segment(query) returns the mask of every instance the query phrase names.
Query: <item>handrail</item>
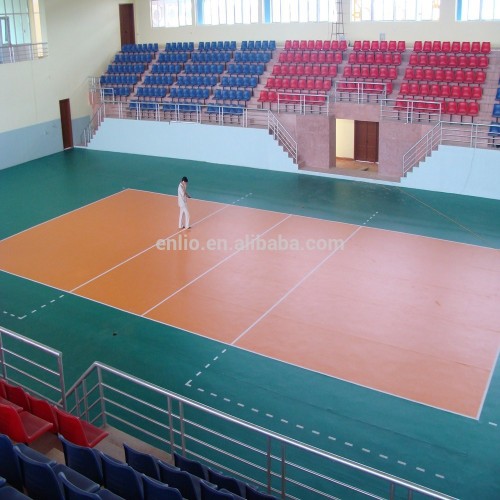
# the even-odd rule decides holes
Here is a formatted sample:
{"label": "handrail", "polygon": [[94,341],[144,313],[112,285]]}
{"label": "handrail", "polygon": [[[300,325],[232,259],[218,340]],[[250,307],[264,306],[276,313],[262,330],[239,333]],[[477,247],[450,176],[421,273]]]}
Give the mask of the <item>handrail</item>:
{"label": "handrail", "polygon": [[294,163],[296,164],[298,160],[298,151],[297,142],[290,133],[281,123],[276,115],[270,110],[268,112],[268,130],[273,136],[282,146],[287,153],[292,157]]}
{"label": "handrail", "polygon": [[485,147],[491,146],[491,139],[488,139],[490,124],[468,123],[463,123],[439,121],[436,125],[406,152],[403,156],[402,175],[403,177],[441,145],[448,145],[463,146],[472,148]]}
{"label": "handrail", "polygon": [[[430,498],[449,500],[454,498],[290,438],[219,411],[99,362],[94,362],[72,386],[67,393],[68,401],[74,401],[74,408],[81,416],[88,417],[89,409],[100,412],[101,421],[130,429],[145,436],[149,442],[153,441],[178,453],[186,454],[262,487],[284,498],[303,498],[307,493],[318,498],[334,498],[342,492],[355,492],[359,495],[372,498],[395,498],[396,487],[399,495],[404,488],[408,499],[416,492]],[[349,484],[333,476],[331,472],[343,469],[360,475]],[[315,463],[317,471],[309,470],[309,463]],[[373,487],[373,491],[367,490],[366,481]]]}
{"label": "handrail", "polygon": [[[0,364],[3,378],[27,387],[30,391],[51,401],[56,404],[66,408],[66,395],[63,368],[62,353],[47,346],[0,326]],[[22,354],[16,348],[20,343],[23,347]],[[33,361],[39,359],[43,356],[43,361]],[[57,365],[52,368],[48,367],[53,364]]]}
{"label": "handrail", "polygon": [[82,133],[82,143],[85,147],[89,144],[91,139],[96,131],[98,127],[103,121],[103,114],[105,117],[106,108],[105,110],[106,103],[102,102],[91,118],[88,125],[85,128]]}

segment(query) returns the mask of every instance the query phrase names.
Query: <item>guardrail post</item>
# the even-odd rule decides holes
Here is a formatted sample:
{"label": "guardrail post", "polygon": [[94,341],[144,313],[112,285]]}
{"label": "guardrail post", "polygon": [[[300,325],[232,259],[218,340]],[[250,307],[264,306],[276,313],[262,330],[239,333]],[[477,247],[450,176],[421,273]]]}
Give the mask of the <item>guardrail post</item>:
{"label": "guardrail post", "polygon": [[184,413],[183,404],[180,400],[179,403],[179,413],[180,427],[181,443],[182,455],[184,456],[186,451],[185,434]]}
{"label": "guardrail post", "polygon": [[175,449],[175,437],[173,419],[172,404],[172,400],[171,396],[167,396],[167,404],[168,416],[169,424],[170,446],[170,453],[172,456]]}
{"label": "guardrail post", "polygon": [[281,446],[281,495],[282,499],[286,500],[286,447],[285,443],[282,443]]}
{"label": "guardrail post", "polygon": [[97,366],[97,373],[99,389],[100,400],[101,410],[101,415],[103,423],[103,425],[106,425],[107,421],[106,415],[105,400],[104,393],[104,389],[102,377],[102,371],[100,366]]}

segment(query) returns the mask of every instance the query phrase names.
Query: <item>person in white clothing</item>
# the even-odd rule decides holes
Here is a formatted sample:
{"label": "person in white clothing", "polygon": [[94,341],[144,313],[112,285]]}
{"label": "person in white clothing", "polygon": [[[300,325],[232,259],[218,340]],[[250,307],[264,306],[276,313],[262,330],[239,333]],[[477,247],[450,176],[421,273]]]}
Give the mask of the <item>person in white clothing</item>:
{"label": "person in white clothing", "polygon": [[[188,177],[182,177],[181,181],[178,187],[178,205],[180,210],[179,219],[179,229],[190,228],[190,217],[188,208],[187,203],[187,199],[191,197],[187,191]],[[183,216],[184,218],[184,224],[183,221]]]}

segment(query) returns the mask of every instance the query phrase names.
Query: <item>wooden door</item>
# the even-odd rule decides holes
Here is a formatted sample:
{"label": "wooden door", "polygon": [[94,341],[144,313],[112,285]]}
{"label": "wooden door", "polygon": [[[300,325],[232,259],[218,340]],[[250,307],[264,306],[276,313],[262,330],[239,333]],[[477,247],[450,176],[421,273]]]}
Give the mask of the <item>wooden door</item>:
{"label": "wooden door", "polygon": [[354,140],[354,159],[357,161],[378,162],[379,122],[355,121]]}
{"label": "wooden door", "polygon": [[119,4],[120,29],[121,41],[121,46],[128,44],[135,44],[135,35],[134,12],[134,4]]}
{"label": "wooden door", "polygon": [[61,125],[62,133],[63,145],[63,149],[69,149],[74,147],[73,138],[72,125],[70,105],[70,99],[59,100],[60,114]]}

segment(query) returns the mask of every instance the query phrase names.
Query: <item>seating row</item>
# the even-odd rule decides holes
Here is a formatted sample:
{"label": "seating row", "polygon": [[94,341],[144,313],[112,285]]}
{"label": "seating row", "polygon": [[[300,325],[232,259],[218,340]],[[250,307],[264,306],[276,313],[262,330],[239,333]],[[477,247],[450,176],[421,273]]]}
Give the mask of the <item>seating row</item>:
{"label": "seating row", "polygon": [[147,69],[147,65],[143,63],[136,63],[134,64],[110,64],[107,69],[107,73],[112,74],[137,74],[135,75],[141,74]]}
{"label": "seating row", "polygon": [[178,100],[194,102],[203,103],[210,97],[210,90],[206,88],[177,88],[173,87],[170,91],[170,98],[173,100]]}
{"label": "seating row", "polygon": [[171,53],[161,52],[158,57],[157,62],[160,63],[178,63],[182,64],[187,62],[190,58],[188,54],[186,53]]}
{"label": "seating row", "polygon": [[274,51],[276,48],[276,44],[275,40],[265,40],[261,41],[259,40],[255,41],[251,40],[249,41],[242,41],[240,46],[240,50],[245,51],[267,51],[269,50]]}
{"label": "seating row", "polygon": [[397,52],[396,53],[386,52],[368,52],[351,52],[348,57],[348,64],[366,64],[373,65],[371,64],[382,65],[393,65],[397,66],[401,65],[402,61],[401,53]]}
{"label": "seating row", "polygon": [[100,81],[101,85],[123,85],[134,86],[138,81],[138,76],[134,74],[124,75],[109,74],[105,74],[100,77]]}
{"label": "seating row", "polygon": [[471,70],[461,70],[463,69],[454,70],[448,69],[418,68],[407,67],[405,71],[404,78],[406,80],[410,80],[425,81],[429,82],[434,81],[438,82],[473,83],[481,84],[485,82],[486,76],[486,72],[481,70],[477,71]]}
{"label": "seating row", "polygon": [[380,79],[396,80],[398,76],[398,72],[397,67],[393,66],[373,66],[345,65],[343,72],[343,78]]}
{"label": "seating row", "polygon": [[136,94],[136,96],[140,98],[144,98],[161,99],[166,97],[168,89],[164,87],[154,87],[150,86],[148,87],[138,87]]}
{"label": "seating row", "polygon": [[156,75],[157,74],[166,74],[175,75],[181,72],[182,68],[181,64],[167,64],[161,63],[159,64],[153,64],[151,72]]}
{"label": "seating row", "polygon": [[[168,87],[174,84],[174,77],[171,75],[161,75],[157,74],[155,75],[147,75],[144,80],[144,85],[149,86],[157,86]],[[217,78],[215,77],[216,82],[217,84]]]}
{"label": "seating row", "polygon": [[272,52],[264,51],[258,52],[236,52],[234,55],[234,61],[237,63],[268,63],[272,58]]}
{"label": "seating row", "polygon": [[102,91],[104,96],[115,97],[121,98],[122,97],[126,98],[130,96],[130,95],[133,91],[133,88],[126,86],[112,86],[114,87],[107,88],[103,88]]}
{"label": "seating row", "polygon": [[177,78],[177,85],[180,86],[203,87],[215,87],[218,83],[218,77],[214,75],[210,76],[179,75]]}
{"label": "seating row", "polygon": [[321,65],[317,64],[313,65],[309,64],[277,64],[273,66],[272,75],[275,76],[303,76],[307,77],[311,76],[318,77],[320,76],[334,78],[337,76],[337,64],[325,64]]}
{"label": "seating row", "polygon": [[252,92],[248,90],[234,90],[220,89],[216,89],[215,92],[214,97],[217,103],[222,104],[228,103],[232,103],[236,102],[239,106],[241,104],[245,105],[252,97]]}
{"label": "seating row", "polygon": [[[191,54],[191,62],[196,63],[225,63],[229,62],[232,58],[232,53],[224,51],[218,51],[214,52],[195,52]],[[183,55],[182,53],[178,55]],[[174,54],[171,55],[174,56]]]}
{"label": "seating row", "polygon": [[221,83],[222,87],[239,88],[255,88],[258,84],[258,77],[240,77],[222,76]]}
{"label": "seating row", "polygon": [[122,52],[127,53],[148,52],[153,53],[158,51],[158,43],[145,43],[143,44],[126,44],[122,46]]}
{"label": "seating row", "polygon": [[87,446],[94,446],[108,435],[107,432],[79,418],[64,411],[45,400],[37,398],[25,391],[22,387],[13,385],[0,378],[0,433],[6,434],[12,439],[19,442],[30,443],[47,432],[60,433],[77,444],[83,444]]}
{"label": "seating row", "polygon": [[329,51],[327,52],[312,53],[306,52],[281,52],[278,58],[278,63],[299,64],[303,63],[306,64],[310,63],[313,64],[341,64],[343,60],[343,52],[337,52]]}
{"label": "seating row", "polygon": [[346,40],[324,40],[326,41],[318,40],[286,40],[284,46],[284,51],[302,51],[300,52],[308,51],[339,51],[337,50],[344,51],[348,49],[348,45]]}
{"label": "seating row", "polygon": [[492,116],[496,118],[497,119],[497,123],[500,116],[500,104],[494,104],[493,107]]}
{"label": "seating row", "polygon": [[281,90],[295,92],[295,91],[304,92],[312,91],[323,92],[329,92],[332,87],[332,83],[331,79],[315,78],[269,78],[266,83],[266,89],[272,89]]}
{"label": "seating row", "polygon": [[[273,500],[274,498],[241,481],[211,469],[196,461],[188,459],[174,453],[174,466],[148,453],[141,452],[124,443],[125,463],[95,449],[75,445],[61,437],[66,465],[86,477],[115,494],[127,499],[172,498],[176,499],[201,500],[207,498],[239,499],[244,498],[251,500]],[[214,106],[209,109],[210,114],[223,112],[241,114],[243,108],[234,108]],[[185,107],[185,112],[199,111],[195,106]],[[175,111],[175,106],[164,105],[164,111]],[[204,491],[205,486],[209,489]]]}
{"label": "seating row", "polygon": [[255,75],[259,76],[263,74],[265,70],[265,64],[229,64],[227,72],[231,75],[237,75],[248,76]]}
{"label": "seating row", "polygon": [[423,84],[402,82],[400,87],[399,94],[403,96],[410,95],[410,96],[433,97],[447,99],[481,100],[483,94],[481,86],[464,86],[441,84]]}
{"label": "seating row", "polygon": [[190,64],[186,64],[185,69],[186,74],[198,74],[209,75],[222,74],[225,70],[225,64],[211,64],[195,63]]}
{"label": "seating row", "polygon": [[491,42],[470,42],[466,41],[460,42],[456,41],[452,42],[446,41],[415,41],[413,47],[414,52],[434,53],[477,54],[489,54],[491,50]]}
{"label": "seating row", "polygon": [[150,63],[153,58],[151,53],[117,53],[114,59],[114,63]]}
{"label": "seating row", "polygon": [[353,42],[353,50],[357,52],[363,51],[382,52],[405,52],[406,48],[406,41],[397,41],[375,40],[371,41],[367,40],[360,41],[358,40]]}
{"label": "seating row", "polygon": [[409,66],[453,68],[459,67],[462,68],[487,68],[489,64],[489,58],[485,55],[473,55],[469,56],[461,55],[460,56],[443,54],[439,55],[422,53],[424,54],[418,54],[414,52],[410,54],[409,62]]}
{"label": "seating row", "polygon": [[439,113],[451,115],[457,115],[473,117],[477,116],[479,113],[479,107],[478,103],[474,102],[469,103],[464,101],[459,102],[453,101],[436,102],[397,100],[395,107],[400,111],[406,111],[411,110],[422,113]]}

